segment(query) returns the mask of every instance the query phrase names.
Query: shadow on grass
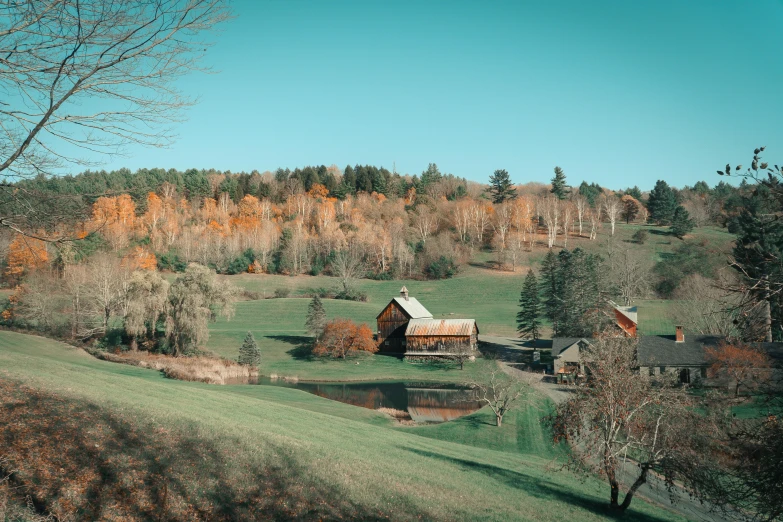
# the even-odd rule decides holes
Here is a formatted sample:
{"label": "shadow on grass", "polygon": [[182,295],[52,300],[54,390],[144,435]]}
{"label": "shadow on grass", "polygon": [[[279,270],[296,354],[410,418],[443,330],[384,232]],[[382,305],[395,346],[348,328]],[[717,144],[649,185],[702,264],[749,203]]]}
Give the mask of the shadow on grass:
{"label": "shadow on grass", "polygon": [[[95,404],[45,394],[13,382],[0,381],[0,462],[6,462],[6,471],[13,470],[12,485],[18,495],[30,495],[38,512],[52,514],[60,520],[324,520],[345,519],[384,520],[390,517],[349,501],[339,487],[315,481],[305,465],[292,457],[290,451],[267,441],[243,455],[246,445],[241,440],[221,440],[219,447],[216,441],[196,434],[193,428],[166,426],[119,415]],[[427,513],[407,513],[413,515],[427,517]]]}
{"label": "shadow on grass", "polygon": [[639,512],[632,509],[625,513],[617,513],[610,510],[607,503],[550,482],[544,482],[540,478],[531,476],[527,474],[469,460],[451,457],[431,451],[409,448],[405,449],[418,455],[442,460],[458,466],[465,471],[473,471],[482,473],[499,482],[516,489],[523,490],[528,494],[541,499],[560,502],[577,506],[593,513],[610,519],[639,521],[644,522],[660,522],[668,520]]}
{"label": "shadow on grass", "polygon": [[267,335],[266,338],[286,343],[292,345],[292,348],[286,351],[287,354],[291,355],[294,359],[308,361],[316,360],[319,359],[312,354],[314,338],[313,337],[292,335]]}

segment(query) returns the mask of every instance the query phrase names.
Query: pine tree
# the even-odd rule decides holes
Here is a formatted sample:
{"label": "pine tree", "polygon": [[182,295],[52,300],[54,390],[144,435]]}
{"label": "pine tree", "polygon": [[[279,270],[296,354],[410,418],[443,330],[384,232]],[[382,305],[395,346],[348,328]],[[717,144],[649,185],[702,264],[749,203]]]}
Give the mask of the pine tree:
{"label": "pine tree", "polygon": [[682,240],[686,234],[693,230],[694,224],[687,211],[684,207],[678,206],[674,212],[670,229],[670,233]]}
{"label": "pine tree", "polygon": [[540,308],[538,281],[533,271],[529,270],[524,282],[519,301],[520,309],[517,315],[518,332],[520,333],[520,337],[532,338],[534,342],[538,340],[540,332],[541,323],[539,318]]}
{"label": "pine tree", "polygon": [[564,200],[567,196],[567,192],[566,177],[563,170],[557,165],[554,169],[555,176],[551,179],[552,187],[550,192],[556,195],[560,200]]}
{"label": "pine tree", "polygon": [[238,360],[239,364],[248,366],[257,367],[260,362],[260,351],[252,333],[253,332],[248,331],[241,347],[240,347]]}
{"label": "pine tree", "polygon": [[305,325],[307,331],[317,339],[320,337],[324,329],[326,322],[326,313],[319,295],[315,295],[312,299],[308,306],[308,311]]}
{"label": "pine tree", "polygon": [[552,325],[554,336],[559,333],[558,323],[559,323],[561,303],[560,297],[561,291],[559,267],[558,258],[552,249],[550,249],[542,262],[541,274],[539,282],[543,296],[544,315],[549,319]]}
{"label": "pine tree", "polygon": [[513,185],[508,172],[504,169],[497,169],[490,177],[490,190],[493,199],[493,203],[497,204],[502,203],[507,200],[513,199],[517,197],[517,192]]}
{"label": "pine tree", "polygon": [[677,205],[677,201],[674,192],[664,180],[658,180],[648,199],[649,220],[661,224],[669,224],[673,218]]}

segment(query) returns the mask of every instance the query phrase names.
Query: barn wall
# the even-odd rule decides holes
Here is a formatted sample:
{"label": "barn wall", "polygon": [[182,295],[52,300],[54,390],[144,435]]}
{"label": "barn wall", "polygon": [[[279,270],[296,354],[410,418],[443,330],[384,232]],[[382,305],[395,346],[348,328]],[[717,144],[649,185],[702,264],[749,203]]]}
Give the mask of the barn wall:
{"label": "barn wall", "polygon": [[637,325],[630,319],[618,310],[614,310],[617,323],[628,335],[632,337],[636,337],[637,331]]}
{"label": "barn wall", "polygon": [[404,333],[409,319],[395,302],[391,302],[377,318],[377,325],[379,348],[380,352],[402,353],[405,351],[404,340],[405,342]]}
{"label": "barn wall", "polygon": [[407,338],[407,346],[406,353],[421,353],[450,354],[472,352],[475,345],[471,340],[473,336],[411,336]]}

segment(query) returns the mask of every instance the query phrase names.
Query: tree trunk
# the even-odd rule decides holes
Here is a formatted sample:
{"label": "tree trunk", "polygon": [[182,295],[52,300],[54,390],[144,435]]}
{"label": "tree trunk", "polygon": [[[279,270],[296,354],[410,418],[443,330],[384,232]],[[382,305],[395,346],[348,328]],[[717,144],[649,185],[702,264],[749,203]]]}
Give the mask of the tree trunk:
{"label": "tree trunk", "polygon": [[771,307],[770,298],[769,277],[765,275],[765,299],[764,308],[765,332],[765,342],[772,342],[772,328]]}
{"label": "tree trunk", "polygon": [[497,427],[501,427],[502,423],[502,415],[497,415],[496,413],[496,425]]}
{"label": "tree trunk", "polygon": [[626,494],[623,503],[619,507],[620,511],[625,511],[629,507],[632,500],[635,494],[639,487],[646,483],[646,478],[650,465],[646,463],[642,465],[642,469],[641,473],[634,483],[630,488]]}

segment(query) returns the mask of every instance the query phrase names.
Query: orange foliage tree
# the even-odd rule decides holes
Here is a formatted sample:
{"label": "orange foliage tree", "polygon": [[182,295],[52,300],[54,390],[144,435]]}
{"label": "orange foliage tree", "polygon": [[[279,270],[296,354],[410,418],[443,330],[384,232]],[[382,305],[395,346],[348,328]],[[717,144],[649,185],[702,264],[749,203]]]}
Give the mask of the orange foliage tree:
{"label": "orange foliage tree", "polygon": [[123,258],[123,266],[127,267],[131,270],[155,270],[157,267],[157,260],[155,255],[147,249],[141,246],[137,246]]}
{"label": "orange foliage tree", "polygon": [[18,234],[14,239],[9,246],[8,255],[8,261],[4,272],[6,277],[13,280],[18,280],[26,273],[32,270],[46,266],[49,261],[49,256],[47,251],[45,242],[37,239]]}
{"label": "orange foliage tree", "polygon": [[734,396],[738,397],[740,385],[752,389],[760,383],[769,378],[771,370],[771,362],[768,355],[760,349],[751,346],[740,344],[722,343],[718,346],[705,348],[705,352],[710,365],[708,372],[709,377],[726,376],[734,385]]}
{"label": "orange foliage tree", "polygon": [[378,352],[378,347],[373,338],[373,334],[370,328],[365,324],[358,325],[352,321],[347,319],[337,318],[327,323],[321,337],[313,349],[313,354],[319,356],[328,356],[345,359],[349,352],[362,351],[373,353]]}

